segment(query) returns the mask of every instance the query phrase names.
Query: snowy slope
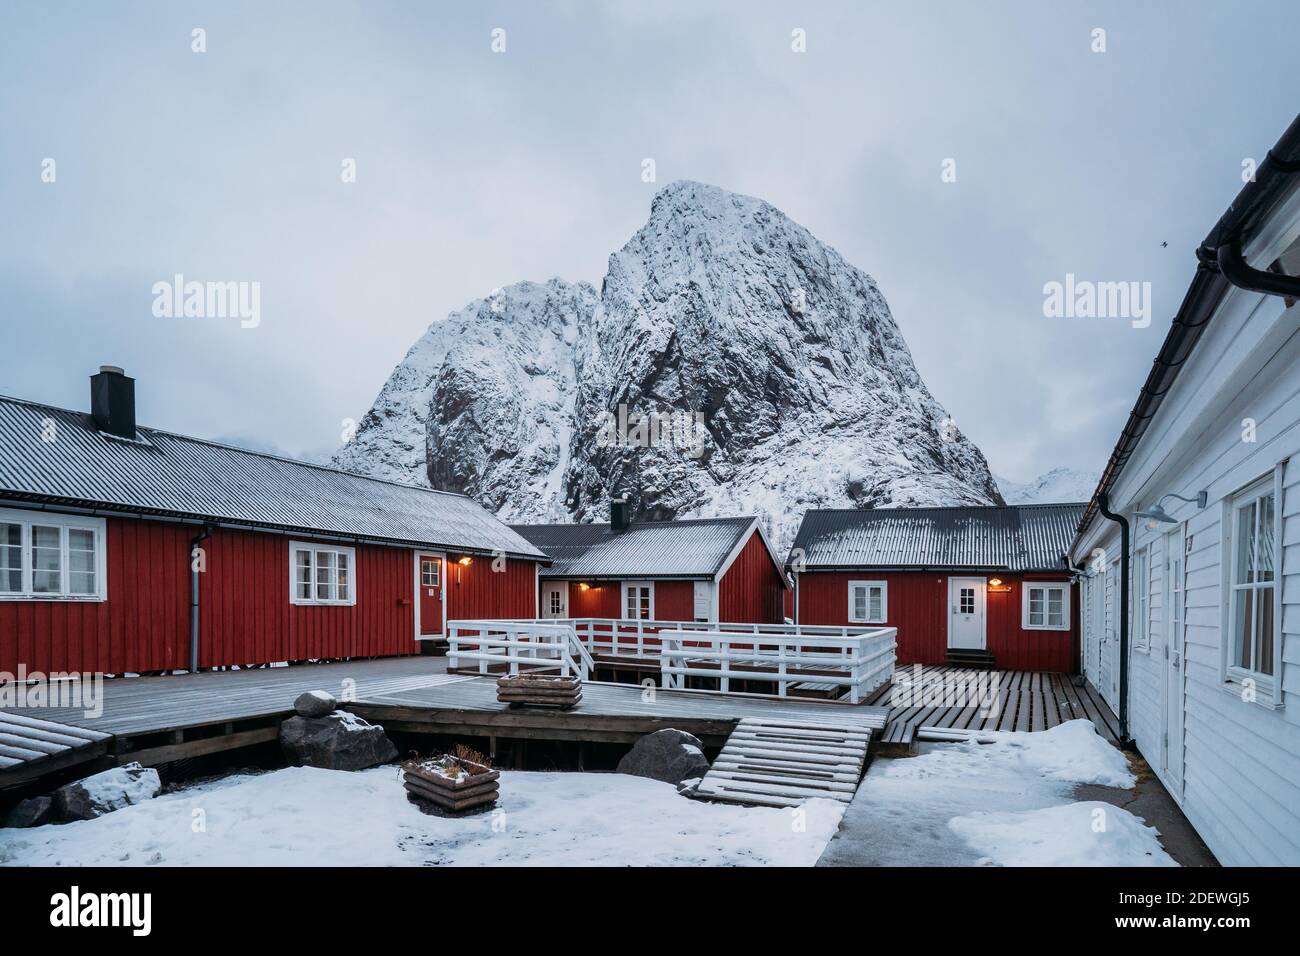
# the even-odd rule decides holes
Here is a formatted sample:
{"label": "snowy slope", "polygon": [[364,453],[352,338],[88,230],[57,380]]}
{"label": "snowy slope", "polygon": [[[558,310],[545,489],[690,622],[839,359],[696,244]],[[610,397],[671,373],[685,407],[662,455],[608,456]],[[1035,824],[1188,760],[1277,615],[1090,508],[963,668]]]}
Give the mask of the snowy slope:
{"label": "snowy slope", "polygon": [[[335,456],[342,468],[469,493],[509,521],[605,520],[611,495],[627,494],[637,518],[761,513],[779,548],[788,546],[805,508],[1000,503],[1000,494],[981,452],[961,434],[925,386],[876,282],[775,208],[759,200],[694,182],[676,182],[655,196],[648,221],[611,260],[599,294],[583,283],[521,283],[435,323],[400,364],[361,423],[357,438]],[[702,424],[697,430],[645,447],[609,424],[622,405],[631,415],[659,413]]]}
{"label": "snowy slope", "polygon": [[1098,473],[1062,467],[1050,470],[1029,483],[1017,483],[1005,478],[997,477],[996,481],[1006,502],[1012,504],[1086,502],[1090,500],[1099,480]]}

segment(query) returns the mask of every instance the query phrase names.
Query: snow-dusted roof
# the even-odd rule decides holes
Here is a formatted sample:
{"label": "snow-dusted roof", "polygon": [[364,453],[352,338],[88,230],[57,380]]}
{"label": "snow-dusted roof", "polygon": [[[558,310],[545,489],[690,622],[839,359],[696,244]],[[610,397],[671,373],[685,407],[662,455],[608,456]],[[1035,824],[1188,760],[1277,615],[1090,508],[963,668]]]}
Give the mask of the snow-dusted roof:
{"label": "snow-dusted roof", "polygon": [[137,430],[141,441],[131,442],[103,435],[87,414],[0,396],[0,498],[175,518],[195,519],[272,530],[332,536],[543,559],[544,555],[485,509],[465,496],[404,485],[142,427]]}
{"label": "snow-dusted roof", "polygon": [[1067,571],[1066,556],[1085,506],[1081,503],[984,507],[904,508],[857,510],[817,510],[806,512],[793,546],[790,563],[802,562],[808,569],[907,568],[981,568],[1012,571]]}
{"label": "snow-dusted roof", "polygon": [[541,570],[542,577],[623,579],[630,578],[712,578],[746,536],[756,519],[752,517],[689,519],[658,522],[632,522],[624,532],[614,532],[608,523],[513,525],[513,529],[551,557],[552,566]]}

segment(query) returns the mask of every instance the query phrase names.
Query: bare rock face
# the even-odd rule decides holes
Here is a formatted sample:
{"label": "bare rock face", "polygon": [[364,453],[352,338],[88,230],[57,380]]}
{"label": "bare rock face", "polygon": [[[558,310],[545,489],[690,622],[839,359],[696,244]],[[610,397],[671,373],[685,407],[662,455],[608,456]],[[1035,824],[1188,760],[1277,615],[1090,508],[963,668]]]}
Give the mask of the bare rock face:
{"label": "bare rock face", "polygon": [[[984,458],[927,390],[876,282],[775,208],[763,201],[694,182],[676,182],[655,196],[648,222],[612,257],[599,294],[587,284],[558,281],[511,285],[433,325],[393,373],[352,441],[335,456],[336,465],[369,474],[467,493],[508,521],[605,520],[610,496],[628,495],[634,519],[759,513],[779,548],[789,547],[804,509],[1002,503]],[[620,407],[632,418],[656,413],[692,422],[691,440],[641,442],[634,428],[622,428]]]}
{"label": "bare rock face", "polygon": [[115,810],[153,798],[162,790],[158,771],[133,762],[66,785],[55,791],[55,803],[59,818],[65,821],[89,820]]}
{"label": "bare rock face", "polygon": [[282,722],[280,730],[280,742],[287,761],[294,766],[307,766],[347,771],[364,769],[395,760],[397,756],[396,748],[387,737],[382,726],[374,725],[348,712],[337,711],[322,717],[296,716]]}
{"label": "bare rock face", "polygon": [[617,766],[617,772],[649,778],[678,785],[686,781],[701,778],[708,772],[710,765],[704,754],[701,740],[688,733],[674,729],[664,729],[644,736],[637,740],[631,751],[622,758]]}

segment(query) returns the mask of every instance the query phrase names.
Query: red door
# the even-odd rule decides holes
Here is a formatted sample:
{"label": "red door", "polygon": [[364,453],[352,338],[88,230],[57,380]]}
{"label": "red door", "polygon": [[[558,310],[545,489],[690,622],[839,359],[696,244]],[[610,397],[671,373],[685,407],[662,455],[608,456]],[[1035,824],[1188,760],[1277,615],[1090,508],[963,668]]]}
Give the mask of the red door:
{"label": "red door", "polygon": [[418,588],[419,626],[420,636],[429,636],[442,635],[444,628],[443,615],[442,586],[443,560],[440,556],[422,553],[417,556],[418,564]]}

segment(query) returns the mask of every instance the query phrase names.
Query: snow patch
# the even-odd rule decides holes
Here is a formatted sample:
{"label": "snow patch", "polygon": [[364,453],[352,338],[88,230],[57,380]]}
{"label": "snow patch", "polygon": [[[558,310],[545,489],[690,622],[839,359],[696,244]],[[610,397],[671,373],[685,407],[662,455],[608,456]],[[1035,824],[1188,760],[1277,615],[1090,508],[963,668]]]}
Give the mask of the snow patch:
{"label": "snow patch", "polygon": [[[300,766],[258,775],[230,777],[156,798],[94,820],[25,830],[0,830],[0,865],[328,866],[407,865],[730,865],[807,866],[815,863],[840,821],[844,808],[834,800],[814,799],[795,810],[740,807],[694,801],[680,796],[672,785],[623,774],[502,772],[501,797],[496,811],[457,819],[428,815],[409,801],[394,767],[382,767],[351,774]],[[194,821],[202,816],[203,832],[195,832]]]}
{"label": "snow patch", "polygon": [[1160,845],[1157,831],[1126,810],[1104,802],[1084,801],[1027,811],[976,813],[951,819],[949,826],[978,852],[985,854],[980,863],[1005,866],[1120,867],[1166,867],[1178,865]]}

